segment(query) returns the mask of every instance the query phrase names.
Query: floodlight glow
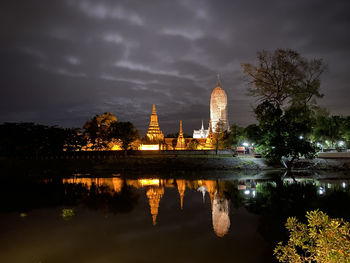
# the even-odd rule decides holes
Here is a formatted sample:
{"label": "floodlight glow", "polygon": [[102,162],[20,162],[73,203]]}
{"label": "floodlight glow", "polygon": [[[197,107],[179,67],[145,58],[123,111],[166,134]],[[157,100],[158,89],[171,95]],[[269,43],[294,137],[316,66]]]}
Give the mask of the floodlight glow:
{"label": "floodlight glow", "polygon": [[343,146],[344,144],[344,142],[343,141],[339,141],[338,144],[339,146]]}
{"label": "floodlight glow", "polygon": [[324,194],[324,190],[321,186],[318,192],[320,195]]}
{"label": "floodlight glow", "polygon": [[244,141],[243,146],[248,147],[249,144],[246,142],[245,143]]}
{"label": "floodlight glow", "polygon": [[248,189],[244,191],[245,196],[246,195],[249,195],[250,193],[250,189],[249,191]]}
{"label": "floodlight glow", "polygon": [[300,134],[299,139],[303,139],[303,136],[301,135]]}

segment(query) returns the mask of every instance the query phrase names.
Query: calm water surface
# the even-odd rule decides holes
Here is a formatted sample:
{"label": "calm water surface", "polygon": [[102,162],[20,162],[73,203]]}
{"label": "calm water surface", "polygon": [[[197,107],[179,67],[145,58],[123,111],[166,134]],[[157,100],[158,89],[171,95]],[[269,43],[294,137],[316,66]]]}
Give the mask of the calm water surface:
{"label": "calm water surface", "polygon": [[303,219],[306,211],[317,209],[323,210],[333,217],[342,217],[350,221],[350,193],[348,176],[329,179],[299,178],[292,179],[287,176],[282,181],[279,176],[267,179],[257,179],[253,176],[242,179],[219,179],[214,176],[209,180],[185,179],[187,175],[177,178],[140,177],[127,179],[120,175],[114,175],[108,178],[95,178],[88,175],[79,175],[58,179],[3,179],[0,185],[0,262],[169,262],[274,262],[272,251],[277,241],[286,240],[288,234],[283,227],[287,216],[296,216]]}

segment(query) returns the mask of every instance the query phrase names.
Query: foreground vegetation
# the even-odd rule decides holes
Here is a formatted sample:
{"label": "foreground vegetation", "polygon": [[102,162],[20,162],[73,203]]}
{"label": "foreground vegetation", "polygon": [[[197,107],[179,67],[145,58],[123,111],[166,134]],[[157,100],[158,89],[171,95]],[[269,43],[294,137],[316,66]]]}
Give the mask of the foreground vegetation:
{"label": "foreground vegetation", "polygon": [[326,263],[350,262],[350,224],[342,219],[333,219],[321,211],[316,210],[306,213],[307,220],[307,224],[299,222],[297,218],[293,217],[288,218],[286,225],[287,230],[290,232],[290,237],[286,245],[283,245],[280,241],[274,251],[274,253],[279,261],[279,262],[296,263],[311,262]]}

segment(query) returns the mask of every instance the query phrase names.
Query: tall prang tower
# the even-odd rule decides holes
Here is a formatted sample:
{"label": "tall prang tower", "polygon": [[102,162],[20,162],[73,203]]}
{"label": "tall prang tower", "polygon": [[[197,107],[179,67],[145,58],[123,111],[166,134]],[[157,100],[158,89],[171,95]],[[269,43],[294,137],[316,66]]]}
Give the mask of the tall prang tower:
{"label": "tall prang tower", "polygon": [[224,131],[229,130],[228,116],[227,109],[227,97],[226,93],[221,87],[221,83],[219,78],[219,74],[218,73],[217,78],[218,78],[216,88],[212,91],[211,95],[210,104],[210,117],[212,124],[212,129],[215,133],[217,127],[217,123],[220,121],[222,122]]}

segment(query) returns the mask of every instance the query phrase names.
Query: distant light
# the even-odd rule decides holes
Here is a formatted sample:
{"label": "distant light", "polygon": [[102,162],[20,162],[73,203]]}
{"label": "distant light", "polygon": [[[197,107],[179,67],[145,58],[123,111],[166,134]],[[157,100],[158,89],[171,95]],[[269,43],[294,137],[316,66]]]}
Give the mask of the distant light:
{"label": "distant light", "polygon": [[244,191],[245,196],[246,195],[249,195],[250,193],[250,189],[249,191],[248,189]]}
{"label": "distant light", "polygon": [[254,143],[252,143],[252,146],[254,146]]}
{"label": "distant light", "polygon": [[301,135],[300,134],[299,139],[303,139],[303,136]]}
{"label": "distant light", "polygon": [[332,185],[329,183],[327,184],[327,188],[331,188]]}
{"label": "distant light", "polygon": [[342,184],[343,189],[344,188],[346,187],[346,183],[344,181]]}
{"label": "distant light", "polygon": [[316,145],[319,147],[322,147],[322,144],[318,142]]}
{"label": "distant light", "polygon": [[339,141],[338,144],[339,146],[343,146],[344,145],[344,141]]}
{"label": "distant light", "polygon": [[243,146],[248,147],[249,144],[247,142],[243,142]]}
{"label": "distant light", "polygon": [[138,180],[141,185],[144,186],[159,185],[160,182],[159,179],[140,179]]}
{"label": "distant light", "polygon": [[324,194],[324,190],[321,186],[318,192],[320,195]]}
{"label": "distant light", "polygon": [[149,145],[145,144],[141,144],[139,149],[142,150],[159,150],[159,144]]}

